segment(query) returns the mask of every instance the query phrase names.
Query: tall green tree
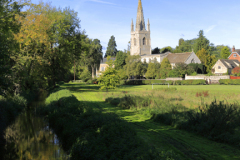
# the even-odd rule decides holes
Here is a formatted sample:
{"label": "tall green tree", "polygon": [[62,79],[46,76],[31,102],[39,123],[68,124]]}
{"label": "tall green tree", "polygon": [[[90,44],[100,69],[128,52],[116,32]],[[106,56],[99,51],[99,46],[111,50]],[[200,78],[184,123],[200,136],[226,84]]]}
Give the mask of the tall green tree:
{"label": "tall green tree", "polygon": [[62,79],[71,68],[74,62],[75,58],[79,57],[81,48],[79,43],[81,36],[79,23],[81,22],[77,17],[77,13],[72,10],[68,8],[63,9],[54,7],[47,3],[40,2],[38,5],[32,4],[25,10],[26,16],[17,16],[16,18],[21,25],[20,32],[14,35],[15,40],[19,43],[19,49],[13,57],[14,62],[15,64],[13,68],[16,77],[18,77],[17,82],[23,90],[32,90],[38,88],[44,88],[49,87],[56,84],[56,82]]}
{"label": "tall green tree", "polygon": [[147,68],[145,64],[141,62],[141,57],[138,55],[132,55],[134,56],[128,55],[128,57],[126,59],[126,66],[125,64],[124,68],[126,72],[126,74],[128,77],[129,80],[133,75],[135,79],[142,77],[143,77],[143,76],[146,72]]}
{"label": "tall green tree", "polygon": [[20,24],[18,23],[15,16],[21,14],[21,9],[28,3],[18,3],[14,0],[0,0],[0,95],[5,94],[7,91],[11,91],[8,93],[13,93],[13,78],[11,68],[13,64],[12,57],[13,54],[16,50],[17,43],[14,39],[14,34],[18,33],[20,28]]}
{"label": "tall green tree", "polygon": [[88,60],[91,66],[92,72],[92,78],[95,78],[96,72],[95,74],[96,68],[98,69],[100,65],[100,61],[102,60],[102,47],[100,43],[100,40],[96,39],[94,39],[90,44],[90,48],[88,56],[89,59]]}
{"label": "tall green tree", "polygon": [[203,30],[200,30],[199,32],[198,39],[197,37],[196,42],[194,46],[194,52],[197,53],[198,51],[203,49],[204,48],[207,53],[210,54],[211,51],[210,42],[204,35],[204,34]]}
{"label": "tall green tree", "polygon": [[229,57],[231,53],[229,47],[226,46],[222,48],[221,51],[220,56],[221,54],[221,58],[225,59],[229,59],[227,58]]}
{"label": "tall green tree", "polygon": [[172,70],[172,67],[168,59],[166,58],[164,58],[161,64],[159,76],[158,78],[165,79],[167,77],[168,77],[169,72]]}
{"label": "tall green tree", "polygon": [[156,75],[157,77],[157,72],[159,71],[160,67],[160,63],[159,63],[155,61],[148,64],[148,66],[147,71],[145,75],[146,78],[151,79],[155,79]]}
{"label": "tall green tree", "polygon": [[115,47],[117,47],[115,39],[116,38],[112,35],[108,43],[108,46],[106,51],[105,58],[108,56],[116,57],[117,52],[117,48]]}

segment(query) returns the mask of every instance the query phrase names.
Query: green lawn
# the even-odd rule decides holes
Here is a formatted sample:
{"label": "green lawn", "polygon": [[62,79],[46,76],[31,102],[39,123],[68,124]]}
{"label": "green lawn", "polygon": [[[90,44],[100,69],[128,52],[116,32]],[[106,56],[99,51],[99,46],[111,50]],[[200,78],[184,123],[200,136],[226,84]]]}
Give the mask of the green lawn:
{"label": "green lawn", "polygon": [[[141,112],[134,110],[124,110],[113,105],[104,102],[107,97],[108,97],[121,95],[123,91],[128,94],[144,95],[153,94],[161,94],[166,98],[182,97],[183,101],[173,102],[174,103],[181,103],[188,107],[194,106],[195,107],[199,105],[203,98],[205,103],[211,102],[213,99],[224,100],[230,102],[238,102],[239,92],[240,86],[209,85],[199,86],[169,86],[171,87],[175,87],[178,89],[174,92],[164,93],[155,92],[155,88],[167,88],[168,86],[154,86],[154,90],[152,90],[152,86],[148,85],[138,86],[122,86],[115,90],[108,92],[100,91],[97,85],[74,84],[65,84],[60,87],[69,89],[82,103],[90,103],[95,110],[100,110],[104,112],[113,112],[119,115],[123,119],[130,123],[137,132],[138,136],[142,138],[147,143],[152,146],[154,146],[160,151],[167,151],[171,150],[175,153],[179,155],[181,159],[214,159],[218,160],[225,159],[240,159],[240,152],[239,148],[224,144],[211,141],[207,139],[185,131],[179,130],[169,126],[152,122],[148,114],[142,114]],[[208,97],[196,97],[196,92],[208,91],[209,95]]]}

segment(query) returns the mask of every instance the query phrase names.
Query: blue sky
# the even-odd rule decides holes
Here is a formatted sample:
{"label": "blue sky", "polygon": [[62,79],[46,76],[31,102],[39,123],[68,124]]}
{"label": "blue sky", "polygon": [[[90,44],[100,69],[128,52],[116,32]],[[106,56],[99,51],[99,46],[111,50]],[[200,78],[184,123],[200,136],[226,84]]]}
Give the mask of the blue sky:
{"label": "blue sky", "polygon": [[[216,45],[227,45],[231,47],[235,45],[236,48],[240,48],[240,15],[239,11],[240,7],[240,0],[142,0],[145,22],[149,17],[151,28],[151,33],[152,49],[156,47],[162,48],[166,46],[177,47],[179,38],[192,39],[197,37],[199,30],[204,30],[204,34],[210,41]],[[63,8],[68,7],[78,12],[78,16],[81,21],[81,29],[86,31],[88,37],[94,39],[96,38],[100,40],[103,47],[106,48],[109,40],[112,35],[115,35],[118,50],[122,50],[127,49],[128,41],[130,40],[131,18],[136,24],[136,19],[138,0],[51,0],[53,1],[45,0],[41,0],[44,2],[52,2],[52,5]],[[33,3],[38,3],[38,0],[32,0]]]}

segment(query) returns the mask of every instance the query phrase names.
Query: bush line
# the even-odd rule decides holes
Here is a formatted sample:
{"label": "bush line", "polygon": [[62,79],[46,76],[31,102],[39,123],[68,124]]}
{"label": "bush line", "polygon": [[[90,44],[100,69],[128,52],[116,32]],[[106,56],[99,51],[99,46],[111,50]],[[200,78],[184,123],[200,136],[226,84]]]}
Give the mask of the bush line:
{"label": "bush line", "polygon": [[169,82],[169,85],[206,85],[206,81],[204,80],[180,80],[172,81],[168,80],[170,81],[162,80],[123,80],[119,83],[122,85],[150,85],[154,83],[164,84],[168,84]]}

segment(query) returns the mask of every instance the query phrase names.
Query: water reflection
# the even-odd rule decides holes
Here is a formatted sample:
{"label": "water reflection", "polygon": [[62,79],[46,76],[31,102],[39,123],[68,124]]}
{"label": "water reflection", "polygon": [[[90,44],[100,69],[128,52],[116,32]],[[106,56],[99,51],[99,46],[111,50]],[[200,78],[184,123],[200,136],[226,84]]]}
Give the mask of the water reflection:
{"label": "water reflection", "polygon": [[5,145],[6,150],[5,159],[16,159],[25,160],[32,159],[36,160],[45,159],[43,160],[51,159],[64,160],[68,158],[64,152],[60,147],[57,137],[51,130],[48,125],[43,119],[44,118],[37,117],[29,111],[22,113],[16,120],[15,123],[8,127],[5,132],[6,146]]}

